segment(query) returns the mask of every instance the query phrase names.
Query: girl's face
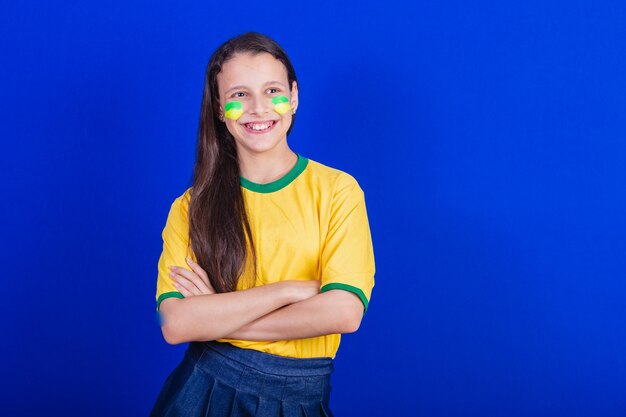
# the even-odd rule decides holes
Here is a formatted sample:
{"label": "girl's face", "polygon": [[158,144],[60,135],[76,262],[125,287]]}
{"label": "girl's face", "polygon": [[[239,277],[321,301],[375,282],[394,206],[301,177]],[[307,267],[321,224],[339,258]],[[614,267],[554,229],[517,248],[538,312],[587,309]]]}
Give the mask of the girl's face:
{"label": "girl's face", "polygon": [[[246,53],[235,55],[222,66],[222,70],[217,76],[220,105],[220,117],[225,123],[236,142],[238,153],[258,154],[273,151],[281,152],[287,149],[286,134],[291,124],[293,114],[298,104],[298,93],[295,81],[290,92],[286,68],[281,62],[268,53],[261,53],[254,55]],[[236,110],[234,114],[239,119],[235,120],[224,117],[225,111],[224,107],[235,100],[241,103],[241,110]],[[291,109],[283,114],[277,113],[277,109],[283,113],[280,107],[276,107],[272,99],[279,96],[287,96]],[[239,107],[236,103],[227,107]]]}

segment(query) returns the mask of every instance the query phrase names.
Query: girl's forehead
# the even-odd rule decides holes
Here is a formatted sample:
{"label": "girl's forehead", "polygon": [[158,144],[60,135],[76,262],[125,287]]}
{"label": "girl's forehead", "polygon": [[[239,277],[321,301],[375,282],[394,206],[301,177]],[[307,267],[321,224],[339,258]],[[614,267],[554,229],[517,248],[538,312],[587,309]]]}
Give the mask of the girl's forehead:
{"label": "girl's forehead", "polygon": [[217,77],[218,83],[221,87],[227,89],[235,85],[248,85],[252,87],[275,81],[287,85],[288,83],[287,71],[283,63],[267,53],[253,54],[237,54],[223,64],[222,69]]}

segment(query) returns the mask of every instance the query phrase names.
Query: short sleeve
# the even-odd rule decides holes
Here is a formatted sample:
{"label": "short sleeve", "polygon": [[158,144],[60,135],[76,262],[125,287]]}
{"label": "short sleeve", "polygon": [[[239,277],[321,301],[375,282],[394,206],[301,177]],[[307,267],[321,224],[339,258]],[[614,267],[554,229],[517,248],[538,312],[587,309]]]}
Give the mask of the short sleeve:
{"label": "short sleeve", "polygon": [[338,183],[332,199],[328,229],[322,251],[321,258],[322,283],[321,292],[337,289],[341,289],[352,292],[358,296],[364,305],[364,313],[367,309],[374,284],[375,265],[372,241],[366,208],[364,194],[355,179],[346,174]]}
{"label": "short sleeve", "polygon": [[196,258],[192,255],[189,243],[189,230],[187,212],[190,192],[188,189],[184,194],[176,199],[172,204],[162,233],[163,245],[163,249],[158,262],[158,270],[156,300],[156,309],[159,310],[160,303],[165,299],[172,297],[180,298],[184,298],[181,292],[177,290],[173,283],[174,282],[169,275],[169,267],[173,265],[179,266],[191,270],[186,261],[186,257]]}

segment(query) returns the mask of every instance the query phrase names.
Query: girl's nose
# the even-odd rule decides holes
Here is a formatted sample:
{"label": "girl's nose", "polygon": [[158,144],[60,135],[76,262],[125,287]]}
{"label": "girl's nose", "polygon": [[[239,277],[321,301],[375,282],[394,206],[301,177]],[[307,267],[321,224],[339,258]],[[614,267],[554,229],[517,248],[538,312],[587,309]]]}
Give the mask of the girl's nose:
{"label": "girl's nose", "polygon": [[269,101],[261,97],[255,97],[252,101],[252,105],[250,110],[251,114],[259,115],[263,115],[268,113],[269,112],[269,108],[271,104]]}

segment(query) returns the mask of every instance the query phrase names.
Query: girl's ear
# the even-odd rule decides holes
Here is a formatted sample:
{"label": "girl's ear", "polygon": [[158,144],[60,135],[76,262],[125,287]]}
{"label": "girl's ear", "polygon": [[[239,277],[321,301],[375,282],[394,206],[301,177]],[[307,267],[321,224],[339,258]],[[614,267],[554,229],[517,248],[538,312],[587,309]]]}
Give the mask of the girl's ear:
{"label": "girl's ear", "polygon": [[295,114],[298,106],[298,89],[297,82],[293,81],[292,85],[291,94],[290,106],[291,106],[293,114]]}

